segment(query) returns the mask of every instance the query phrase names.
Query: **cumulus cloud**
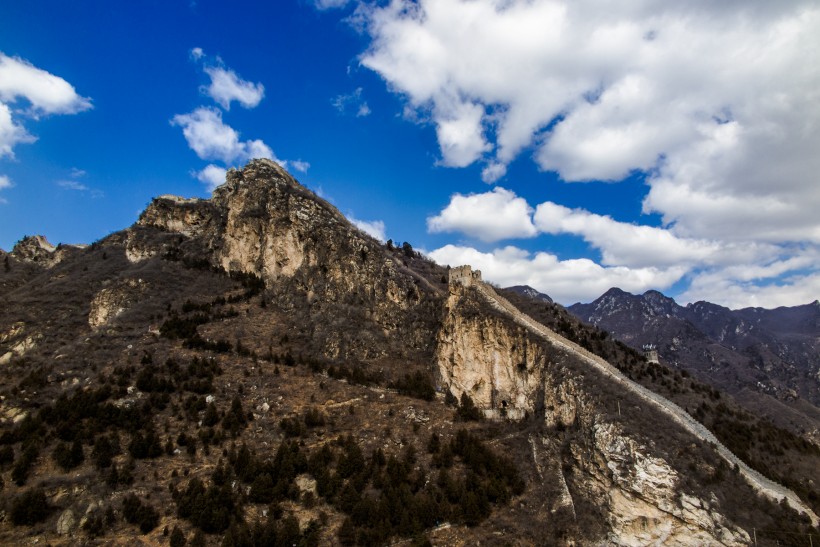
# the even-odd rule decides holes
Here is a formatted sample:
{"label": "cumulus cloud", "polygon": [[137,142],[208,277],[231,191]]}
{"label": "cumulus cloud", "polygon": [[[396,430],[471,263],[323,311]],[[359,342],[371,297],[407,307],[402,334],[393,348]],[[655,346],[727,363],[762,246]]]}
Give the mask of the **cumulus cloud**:
{"label": "cumulus cloud", "polygon": [[509,246],[486,253],[469,247],[447,245],[428,254],[438,264],[455,266],[469,264],[481,271],[485,279],[503,286],[525,284],[547,294],[560,303],[569,304],[579,301],[589,301],[599,296],[609,288],[617,286],[631,292],[643,292],[651,288],[662,289],[669,287],[684,275],[685,269],[681,267],[655,268],[604,267],[588,259],[559,260],[557,256],[544,252],[532,254],[522,249]]}
{"label": "cumulus cloud", "polygon": [[220,160],[227,164],[233,163],[238,161],[243,162],[253,158],[266,158],[276,160],[272,150],[261,140],[240,141],[239,133],[231,127],[223,122],[221,111],[214,108],[200,107],[190,113],[177,115],[171,121],[172,125],[181,127],[189,147],[203,160]]}
{"label": "cumulus cloud", "polygon": [[546,233],[579,235],[602,252],[604,264],[626,264],[647,266],[656,264],[669,265],[703,260],[707,255],[715,251],[717,246],[706,242],[700,242],[679,239],[664,229],[618,222],[609,217],[594,214],[581,210],[573,210],[551,202],[546,202],[538,205],[534,219],[538,229]]}
{"label": "cumulus cloud", "polygon": [[6,156],[14,158],[14,145],[21,143],[29,143],[33,142],[37,139],[31,135],[20,125],[14,122],[11,111],[8,106],[0,102],[0,158]]}
{"label": "cumulus cloud", "polygon": [[777,282],[760,285],[752,282],[744,282],[727,276],[722,272],[698,276],[678,299],[683,302],[693,302],[702,300],[713,301],[716,294],[721,295],[719,302],[723,305],[735,309],[750,307],[774,308],[781,306],[793,306],[806,304],[815,301],[820,293],[820,273],[815,272],[807,274],[793,275]]}
{"label": "cumulus cloud", "polygon": [[[306,172],[311,164],[302,160],[288,161],[278,159],[269,145],[260,139],[241,140],[239,132],[223,121],[223,111],[215,107],[200,106],[191,112],[174,116],[170,121],[171,125],[181,127],[185,138],[190,148],[203,160],[221,162],[225,165],[210,164],[198,171],[192,171],[192,175],[211,191],[224,182],[228,167],[247,162],[252,159],[263,158],[270,159],[287,168],[288,164],[295,170]],[[232,102],[236,101],[245,108],[255,108],[264,97],[264,86],[260,83],[254,83],[244,80],[233,71],[225,66],[220,58],[216,56],[215,65],[203,60],[203,70],[211,79],[210,86],[201,86],[200,91],[214,100],[224,111],[229,111]],[[196,47],[190,51],[190,58],[197,62],[208,58],[202,48]]]}
{"label": "cumulus cloud", "polygon": [[360,220],[348,214],[348,220],[359,229],[382,242],[386,241],[386,230],[384,222],[380,220],[368,221]]}
{"label": "cumulus cloud", "polygon": [[359,87],[349,94],[342,94],[335,97],[331,100],[331,103],[337,111],[343,114],[351,113],[357,117],[365,117],[371,114],[371,110],[363,96],[363,88]]}
{"label": "cumulus cloud", "polygon": [[210,97],[224,109],[229,111],[231,102],[236,101],[245,108],[253,108],[257,106],[264,96],[264,86],[260,83],[253,83],[240,78],[233,70],[218,66],[205,66],[204,70],[211,80],[210,85],[201,87],[201,92]]}
{"label": "cumulus cloud", "polygon": [[[0,175],[0,190],[3,190],[12,187],[13,185],[9,177],[5,175]],[[6,199],[0,196],[0,204],[4,204],[8,203]]]}
{"label": "cumulus cloud", "polygon": [[523,198],[518,197],[512,192],[498,186],[490,192],[470,195],[454,194],[449,203],[440,213],[427,219],[428,231],[435,233],[446,232],[460,232],[487,242],[492,242],[511,238],[534,237],[537,231],[531,220],[532,209]]}
{"label": "cumulus cloud", "polygon": [[203,61],[203,69],[210,79],[210,84],[201,86],[199,91],[212,99],[226,111],[230,110],[231,103],[235,101],[245,108],[255,108],[264,97],[264,85],[260,83],[253,83],[242,78],[233,70],[225,66],[221,58],[217,56],[210,61],[202,48],[196,47],[191,49],[190,54],[191,59],[196,62]]}
{"label": "cumulus cloud", "polygon": [[504,175],[504,168],[525,149],[532,148],[539,168],[557,172],[565,181],[620,180],[636,171],[645,173],[651,189],[643,204],[645,212],[658,213],[677,236],[711,239],[782,242],[819,241],[820,188],[815,178],[820,169],[820,74],[806,59],[806,51],[820,51],[820,6],[812,1],[720,3],[619,2],[603,10],[592,0],[395,0],[385,4],[360,6],[356,19],[372,40],[360,63],[378,73],[390,86],[435,126],[443,165],[458,167],[484,162],[483,179],[491,183]]}
{"label": "cumulus cloud", "polygon": [[306,174],[310,167],[310,163],[299,159],[295,160],[291,160],[287,163],[295,170]]}
{"label": "cumulus cloud", "polygon": [[[621,289],[631,285],[641,291],[651,288],[663,289],[650,283],[688,280],[689,288],[677,297],[683,302],[700,299],[737,307],[775,303],[780,295],[788,302],[804,303],[814,299],[813,286],[802,281],[814,279],[820,261],[820,249],[811,244],[793,245],[762,242],[728,241],[682,237],[665,228],[621,222],[605,215],[598,215],[582,209],[571,209],[552,202],[540,203],[535,210],[522,198],[503,188],[497,188],[490,192],[465,196],[456,194],[440,214],[428,219],[428,230],[432,232],[456,232],[488,242],[512,238],[531,237],[540,233],[578,236],[601,253],[600,265],[590,260],[562,262],[559,271],[601,275],[602,284],[622,282]],[[563,283],[562,279],[545,277],[539,273],[545,258],[523,258],[508,248],[485,253],[472,248],[448,246],[431,254],[456,266],[459,259],[489,264],[490,272],[498,271],[497,279],[528,279],[538,283],[556,282]],[[517,267],[505,272],[499,262],[510,257]],[[582,300],[589,293],[585,290],[576,293],[564,302]],[[556,291],[545,285],[535,287],[550,294]],[[583,287],[600,287],[585,280]]]}
{"label": "cumulus cloud", "polygon": [[[20,116],[36,119],[42,115],[63,114],[73,114],[92,108],[90,99],[78,95],[74,87],[63,79],[33,65],[27,61],[17,57],[10,57],[0,52],[0,157],[14,157],[14,147],[18,144],[35,142],[36,138],[29,133],[18,120]],[[24,106],[12,110],[12,106]],[[21,100],[27,104],[21,105]]]}
{"label": "cumulus cloud", "polygon": [[197,172],[195,176],[201,182],[206,185],[207,190],[212,191],[217,187],[224,183],[226,179],[227,169],[213,164],[210,164],[203,169]]}
{"label": "cumulus cloud", "polygon": [[[5,175],[0,175],[0,191],[6,189],[11,188],[13,185],[9,177]],[[7,204],[7,200],[4,198],[0,197],[0,204]]]}
{"label": "cumulus cloud", "polygon": [[24,60],[17,57],[9,57],[0,52],[0,101],[7,104],[11,104],[22,98],[29,102],[31,106],[31,114],[36,116],[42,114],[73,114],[92,108],[91,99],[77,95],[75,88],[65,80],[46,71],[36,67]]}
{"label": "cumulus cloud", "polygon": [[493,162],[485,166],[483,170],[482,169],[481,177],[484,182],[490,184],[497,181],[506,175],[507,168],[505,164],[497,162]]}

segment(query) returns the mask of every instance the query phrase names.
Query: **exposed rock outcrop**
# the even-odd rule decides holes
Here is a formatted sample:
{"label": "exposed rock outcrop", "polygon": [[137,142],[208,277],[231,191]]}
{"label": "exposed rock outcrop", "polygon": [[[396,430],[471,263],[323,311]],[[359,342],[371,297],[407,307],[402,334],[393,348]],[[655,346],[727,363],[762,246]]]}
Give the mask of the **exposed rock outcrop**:
{"label": "exposed rock outcrop", "polygon": [[[702,498],[679,488],[678,470],[668,461],[634,438],[623,433],[601,410],[601,394],[590,392],[577,375],[579,363],[624,390],[624,397],[635,397],[660,408],[671,422],[675,422],[700,439],[718,447],[720,456],[736,466],[758,491],[777,500],[787,497],[792,505],[816,520],[814,514],[790,491],[760,476],[722,447],[712,435],[675,405],[629,381],[612,366],[520,313],[481,281],[480,274],[463,267],[451,269],[449,295],[436,355],[437,377],[443,387],[456,397],[466,392],[487,417],[519,418],[528,413],[542,415],[546,427],[562,429],[573,426],[585,441],[571,445],[575,462],[585,477],[581,482],[594,492],[593,498],[605,500],[611,533],[607,540],[618,545],[644,545],[650,543],[669,545],[713,544],[740,545],[749,543],[748,534],[730,523],[721,512],[715,499]],[[578,363],[568,369],[567,363]]]}
{"label": "exposed rock outcrop", "polygon": [[62,244],[55,246],[48,241],[45,236],[39,235],[27,236],[16,243],[10,255],[16,259],[38,265],[46,268],[50,268],[64,260],[69,255],[84,248],[84,245],[66,245]]}
{"label": "exposed rock outcrop", "polygon": [[[243,170],[229,170],[225,184],[215,189],[212,200],[194,200],[165,196],[155,199],[141,216],[137,227],[128,236],[126,254],[132,263],[159,255],[231,272],[258,276],[275,292],[278,305],[284,310],[307,315],[293,318],[308,324],[313,339],[327,357],[381,358],[393,351],[419,351],[430,358],[438,325],[441,290],[405,267],[399,260],[385,256],[381,244],[349,223],[335,208],[302,186],[274,161],[254,159]],[[161,242],[141,229],[159,230],[168,236]],[[334,317],[334,321],[317,320],[319,316]]]}
{"label": "exposed rock outcrop", "polygon": [[142,279],[128,279],[118,283],[112,287],[107,287],[99,291],[91,302],[88,320],[89,324],[92,328],[98,328],[108,323],[126,310],[130,306],[137,301],[147,288]]}
{"label": "exposed rock outcrop", "polygon": [[38,333],[32,333],[23,322],[15,323],[5,332],[0,333],[0,365],[10,362],[12,358],[22,356],[36,346],[37,342],[42,336]]}

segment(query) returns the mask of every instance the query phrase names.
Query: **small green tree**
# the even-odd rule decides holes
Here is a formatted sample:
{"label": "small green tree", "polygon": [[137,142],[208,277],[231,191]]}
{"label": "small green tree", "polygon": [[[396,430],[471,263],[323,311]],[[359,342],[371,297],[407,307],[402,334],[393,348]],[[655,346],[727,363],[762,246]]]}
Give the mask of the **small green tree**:
{"label": "small green tree", "polygon": [[460,405],[457,411],[457,416],[464,421],[479,421],[482,419],[482,415],[479,409],[474,404],[471,398],[470,398],[465,391],[461,396],[460,401]]}
{"label": "small green tree", "polygon": [[33,489],[25,492],[16,498],[13,503],[11,509],[11,519],[14,525],[32,525],[45,519],[52,510],[48,503],[44,493],[41,489]]}
{"label": "small green tree", "polygon": [[179,528],[175,526],[172,531],[169,539],[170,547],[184,547],[186,543],[186,538],[183,532]]}

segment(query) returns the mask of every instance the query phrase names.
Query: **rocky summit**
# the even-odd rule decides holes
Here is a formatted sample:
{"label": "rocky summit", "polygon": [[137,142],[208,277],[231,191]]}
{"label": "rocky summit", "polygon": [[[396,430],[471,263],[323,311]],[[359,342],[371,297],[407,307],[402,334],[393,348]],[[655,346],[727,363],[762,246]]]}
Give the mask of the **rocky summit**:
{"label": "rocky summit", "polygon": [[24,238],[10,253],[0,252],[0,541],[5,544],[353,545],[803,545],[818,534],[820,448],[809,439],[745,410],[731,395],[677,368],[653,362],[599,328],[586,325],[544,296],[527,290],[495,290],[469,267],[441,268],[405,244],[381,243],[354,227],[332,206],[305,188],[273,161],[256,160],[229,175],[209,200],[162,196],[153,200],[134,225],[85,247],[49,244],[43,237]]}

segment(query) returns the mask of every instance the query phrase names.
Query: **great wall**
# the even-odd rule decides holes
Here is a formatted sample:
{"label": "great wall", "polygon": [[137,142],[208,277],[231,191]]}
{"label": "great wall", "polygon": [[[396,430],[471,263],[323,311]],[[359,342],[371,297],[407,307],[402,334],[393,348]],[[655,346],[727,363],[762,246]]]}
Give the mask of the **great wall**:
{"label": "great wall", "polygon": [[507,316],[533,334],[545,340],[554,347],[577,356],[584,362],[636,395],[642,400],[654,406],[699,439],[714,446],[717,452],[731,467],[735,467],[751,486],[764,495],[778,502],[785,499],[792,508],[807,515],[811,519],[812,525],[817,526],[820,521],[815,513],[791,490],[769,479],[750,467],[723,445],[712,432],[693,418],[678,405],[632,381],[611,364],[524,314],[481,279],[481,271],[473,270],[469,265],[450,269],[450,284],[474,288],[496,310]]}

